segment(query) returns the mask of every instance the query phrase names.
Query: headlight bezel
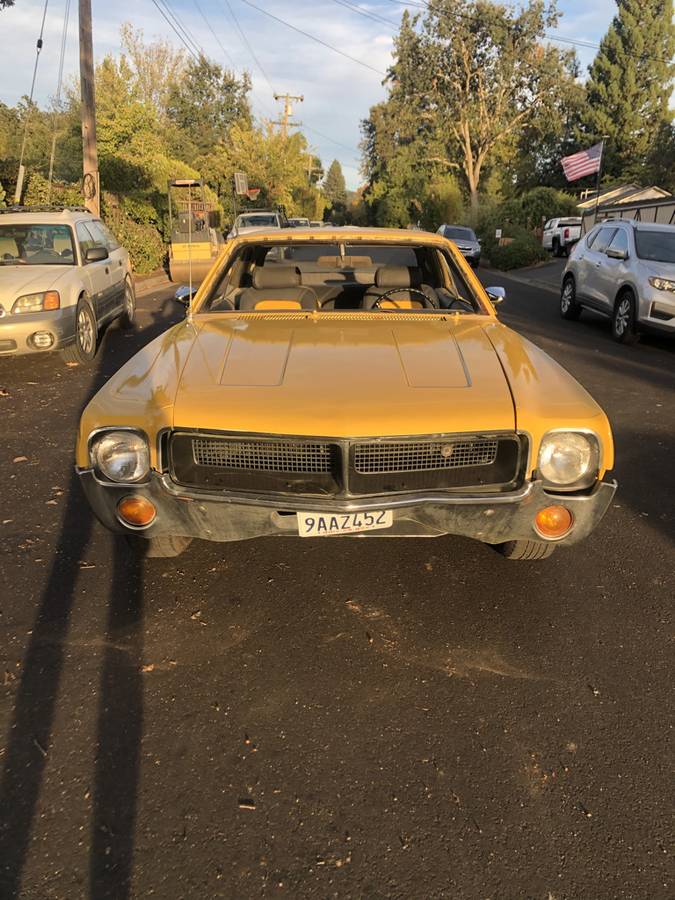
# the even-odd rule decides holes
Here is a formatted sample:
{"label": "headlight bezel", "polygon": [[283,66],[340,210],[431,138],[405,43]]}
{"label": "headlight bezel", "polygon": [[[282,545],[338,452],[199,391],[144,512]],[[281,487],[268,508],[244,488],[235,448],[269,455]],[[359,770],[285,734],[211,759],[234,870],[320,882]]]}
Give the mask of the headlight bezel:
{"label": "headlight bezel", "polygon": [[[61,309],[61,298],[59,292],[55,290],[46,290],[44,291],[37,291],[18,296],[12,305],[11,312],[12,315],[19,315],[32,314],[44,312],[53,312]],[[31,300],[33,298],[39,298],[40,305],[35,307],[25,309],[20,306],[23,301]],[[50,305],[46,306],[49,297]]]}
{"label": "headlight bezel", "polygon": [[[589,429],[577,428],[560,428],[547,431],[542,437],[539,446],[537,457],[537,475],[542,481],[547,489],[556,492],[572,492],[587,489],[596,483],[599,477],[602,454],[602,446],[600,438],[597,433]],[[585,470],[573,480],[567,481],[557,481],[545,473],[546,464],[542,465],[542,456],[549,441],[562,440],[566,436],[582,437],[587,443],[589,450],[589,462]]]}
{"label": "headlight bezel", "polygon": [[[88,454],[91,467],[97,479],[103,483],[121,485],[135,485],[145,483],[149,480],[151,470],[150,443],[146,432],[142,429],[129,426],[106,426],[91,433],[88,440]],[[102,442],[107,438],[115,434],[140,438],[143,444],[144,458],[140,473],[135,478],[116,478],[102,466],[98,451]]]}

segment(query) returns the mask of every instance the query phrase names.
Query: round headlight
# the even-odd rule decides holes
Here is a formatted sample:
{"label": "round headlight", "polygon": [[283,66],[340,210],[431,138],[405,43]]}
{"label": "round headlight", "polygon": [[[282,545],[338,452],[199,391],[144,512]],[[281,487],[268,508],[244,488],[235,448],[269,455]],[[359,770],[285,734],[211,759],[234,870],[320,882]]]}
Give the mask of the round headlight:
{"label": "round headlight", "polygon": [[92,456],[95,467],[107,478],[116,482],[136,482],[142,480],[149,473],[149,453],[147,443],[144,437],[131,431],[111,431],[97,438],[92,448]]}
{"label": "round headlight", "polygon": [[560,486],[584,486],[596,476],[598,467],[598,445],[593,436],[575,432],[558,432],[548,434],[543,438],[539,453],[539,471],[544,480],[553,485]]}

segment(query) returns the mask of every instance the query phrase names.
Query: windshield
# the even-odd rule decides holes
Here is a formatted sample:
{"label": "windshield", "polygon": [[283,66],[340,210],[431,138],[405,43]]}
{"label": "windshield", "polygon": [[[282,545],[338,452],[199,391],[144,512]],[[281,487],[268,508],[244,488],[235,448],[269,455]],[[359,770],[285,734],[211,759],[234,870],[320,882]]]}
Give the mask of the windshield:
{"label": "windshield", "polygon": [[460,240],[467,241],[476,241],[476,236],[472,229],[464,227],[447,226],[445,230],[445,236],[454,241]]}
{"label": "windshield", "polygon": [[648,260],[675,264],[675,231],[662,231],[638,229],[635,232],[636,251],[639,258]]}
{"label": "windshield", "polygon": [[258,214],[256,215],[243,215],[238,217],[237,222],[237,228],[258,227],[274,227],[277,223],[276,214]]}
{"label": "windshield", "polygon": [[65,225],[31,224],[0,224],[0,265],[75,265],[74,246],[71,228]]}
{"label": "windshield", "polygon": [[450,310],[454,313],[484,312],[480,300],[467,283],[450,254],[433,245],[388,242],[372,243],[309,240],[248,243],[240,247],[231,257],[199,311],[259,312],[287,310],[374,312],[383,313],[401,311],[430,313]]}

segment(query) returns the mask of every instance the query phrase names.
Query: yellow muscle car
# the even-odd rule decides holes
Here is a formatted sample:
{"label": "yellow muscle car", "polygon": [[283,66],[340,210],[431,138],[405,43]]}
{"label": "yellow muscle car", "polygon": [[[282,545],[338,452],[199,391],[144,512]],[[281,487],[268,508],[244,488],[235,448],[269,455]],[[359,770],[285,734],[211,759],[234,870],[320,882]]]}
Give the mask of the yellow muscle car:
{"label": "yellow muscle car", "polygon": [[504,290],[483,288],[453,243],[442,236],[416,231],[330,227],[325,229],[259,230],[229,240],[198,292],[180,288],[176,297],[187,305],[185,320],[151,342],[116,373],[88,405],[81,418],[76,451],[77,471],[96,516],[112,531],[124,533],[151,556],[176,556],[195,538],[229,542],[261,536],[411,536],[464,535],[492,545],[510,559],[539,559],[588,535],[606,512],[617,484],[604,478],[613,465],[613,440],[607,417],[585,390],[549,356],[498,321],[494,308]]}

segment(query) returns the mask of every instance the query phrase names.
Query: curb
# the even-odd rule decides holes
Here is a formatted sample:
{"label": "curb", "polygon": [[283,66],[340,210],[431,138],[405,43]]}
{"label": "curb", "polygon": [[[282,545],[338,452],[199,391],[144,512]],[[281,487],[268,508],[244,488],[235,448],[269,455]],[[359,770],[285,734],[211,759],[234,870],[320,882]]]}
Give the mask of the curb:
{"label": "curb", "polygon": [[172,283],[166,274],[162,273],[161,275],[153,275],[149,277],[134,278],[134,284],[137,296],[142,296],[159,288],[169,287]]}

